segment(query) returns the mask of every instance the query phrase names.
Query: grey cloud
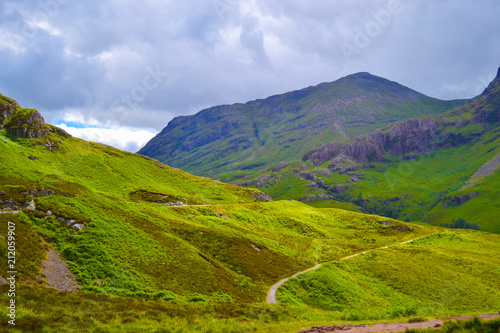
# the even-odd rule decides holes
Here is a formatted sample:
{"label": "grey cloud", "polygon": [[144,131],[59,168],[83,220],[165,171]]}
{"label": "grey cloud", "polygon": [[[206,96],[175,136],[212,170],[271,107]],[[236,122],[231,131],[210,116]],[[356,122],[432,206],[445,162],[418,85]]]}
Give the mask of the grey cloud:
{"label": "grey cloud", "polygon": [[[18,99],[23,105],[39,108],[48,121],[54,121],[70,110],[76,110],[105,124],[160,129],[174,116],[189,114],[212,105],[247,101],[336,79],[355,72],[366,71],[401,83],[431,96],[445,99],[472,97],[499,66],[500,41],[497,33],[500,29],[500,7],[497,0],[483,1],[464,0],[456,1],[400,1],[403,11],[390,17],[390,22],[374,32],[366,45],[356,44],[356,35],[377,22],[376,13],[387,11],[391,0],[363,1],[359,0],[267,1],[263,0],[167,1],[148,2],[97,0],[82,1],[60,0],[23,1],[3,0],[0,9],[0,31],[14,36],[23,52],[16,51],[0,38],[0,92]],[[156,85],[147,78],[149,68],[158,68],[167,75]],[[341,48],[342,43],[355,46],[357,51],[348,60]],[[45,19],[50,29],[30,26],[36,18]],[[124,96],[132,99],[130,105],[121,101]]]}

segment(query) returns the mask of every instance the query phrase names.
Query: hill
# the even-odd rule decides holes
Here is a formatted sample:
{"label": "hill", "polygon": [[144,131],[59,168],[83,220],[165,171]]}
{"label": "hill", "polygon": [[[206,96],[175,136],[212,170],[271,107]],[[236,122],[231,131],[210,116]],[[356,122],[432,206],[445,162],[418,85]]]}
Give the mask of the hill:
{"label": "hill", "polygon": [[[281,279],[322,262],[335,262],[346,256],[415,239],[422,239],[421,250],[434,246],[424,240],[434,234],[459,235],[456,231],[447,231],[443,228],[407,223],[383,217],[334,209],[317,209],[297,201],[273,201],[259,190],[240,187],[189,174],[140,155],[124,152],[111,147],[74,138],[56,127],[46,124],[37,110],[22,108],[12,99],[0,95],[0,255],[11,260],[8,265],[0,265],[0,302],[5,305],[15,301],[15,328],[4,319],[0,327],[9,331],[84,332],[96,331],[115,332],[166,332],[186,330],[204,332],[276,331],[291,332],[329,320],[342,321],[345,314],[302,304],[273,306],[264,304],[269,287]],[[448,314],[487,312],[497,309],[499,298],[495,287],[500,275],[498,253],[499,235],[470,231],[476,245],[468,250],[479,263],[488,259],[490,272],[474,269],[466,282],[471,293],[482,294],[485,287],[492,291],[478,305],[457,299],[457,306],[449,309]],[[460,260],[464,250],[450,251],[447,256],[436,256],[432,265],[444,265],[461,272],[469,268]],[[448,293],[456,286],[438,283],[449,276],[440,270],[427,281],[440,292]],[[434,316],[445,311],[429,311],[431,303],[423,298],[414,313]],[[418,276],[422,268],[410,264],[403,274],[409,277]],[[7,282],[14,274],[16,283]],[[394,318],[408,316],[403,312]],[[388,317],[379,312],[379,319]]]}
{"label": "hill", "polygon": [[330,83],[325,83],[312,87],[242,104],[216,106],[199,112],[195,115],[175,118],[138,153],[155,158],[169,165],[180,168],[191,173],[216,178],[222,177],[224,173],[244,170],[255,173],[280,162],[299,161],[306,152],[331,141],[345,141],[398,121],[424,115],[437,114],[457,106],[465,104],[466,100],[443,101],[426,96],[394,82],[366,73],[357,73]]}

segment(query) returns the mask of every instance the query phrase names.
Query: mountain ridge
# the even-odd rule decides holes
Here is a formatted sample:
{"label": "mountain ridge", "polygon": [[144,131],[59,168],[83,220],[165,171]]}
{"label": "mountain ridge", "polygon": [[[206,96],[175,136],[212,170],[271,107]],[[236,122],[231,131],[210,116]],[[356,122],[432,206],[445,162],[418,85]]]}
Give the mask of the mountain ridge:
{"label": "mountain ridge", "polygon": [[[440,101],[424,95],[394,82],[365,72],[361,72],[344,77],[332,82],[325,83],[244,103],[217,106],[203,110],[194,115],[174,118],[160,133],[141,149],[139,153],[156,158],[170,165],[183,168],[195,174],[215,177],[225,170],[246,168],[251,169],[268,164],[270,157],[276,162],[300,159],[305,152],[333,139],[344,141],[396,121],[406,119],[418,115],[440,112],[464,103],[464,100]],[[267,152],[274,150],[272,154]]]}
{"label": "mountain ridge", "polygon": [[[467,133],[454,133],[450,130],[441,132],[440,128],[447,128],[451,126],[459,128],[482,123],[486,126],[498,123],[500,119],[500,108],[495,112],[495,107],[491,106],[500,105],[499,99],[494,89],[500,85],[500,67],[497,76],[489,85],[480,96],[470,103],[449,113],[449,115],[456,116],[462,115],[472,110],[472,118],[465,119],[449,120],[448,113],[435,116],[423,117],[397,122],[379,130],[358,137],[343,146],[340,142],[333,142],[319,148],[310,151],[305,154],[302,160],[306,161],[312,159],[314,165],[317,166],[342,154],[359,163],[382,162],[386,161],[385,154],[399,156],[411,153],[426,153],[433,150],[463,144],[473,139],[478,133],[471,136],[466,136]],[[487,102],[487,107],[481,106]]]}

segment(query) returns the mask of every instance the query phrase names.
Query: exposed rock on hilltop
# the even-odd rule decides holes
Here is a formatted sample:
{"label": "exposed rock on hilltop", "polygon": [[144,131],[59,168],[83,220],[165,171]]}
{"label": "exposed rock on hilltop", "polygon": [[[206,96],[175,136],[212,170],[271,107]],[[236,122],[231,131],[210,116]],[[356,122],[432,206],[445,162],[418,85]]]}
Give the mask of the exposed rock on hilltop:
{"label": "exposed rock on hilltop", "polygon": [[2,129],[5,125],[8,120],[12,117],[16,109],[20,107],[20,106],[16,101],[0,95],[0,129]]}
{"label": "exposed rock on hilltop", "polygon": [[17,101],[13,100],[2,95],[0,95],[0,129],[6,128],[9,134],[17,137],[26,138],[42,138],[46,136],[51,132],[54,132],[64,137],[71,137],[68,133],[57,127],[45,123],[44,119],[37,110],[21,108]]}

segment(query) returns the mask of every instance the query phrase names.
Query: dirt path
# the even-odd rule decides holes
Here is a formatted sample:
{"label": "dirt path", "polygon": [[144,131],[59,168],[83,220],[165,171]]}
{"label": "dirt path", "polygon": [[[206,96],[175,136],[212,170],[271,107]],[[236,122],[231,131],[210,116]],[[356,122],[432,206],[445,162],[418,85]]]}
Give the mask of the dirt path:
{"label": "dirt path", "polygon": [[[323,264],[320,264],[308,269],[295,274],[287,278],[281,280],[277,283],[270,287],[267,298],[267,303],[271,304],[275,304],[277,303],[276,299],[276,295],[277,289],[289,279],[308,272],[314,270],[318,269]],[[347,256],[339,259],[340,260],[344,260],[368,253],[372,251],[389,248],[389,246],[386,246],[382,247],[369,250],[359,253]],[[412,239],[401,243],[396,244],[396,245],[400,245],[408,243],[413,241],[416,239]]]}
{"label": "dirt path", "polygon": [[48,253],[48,260],[43,262],[42,261],[42,265],[43,271],[46,277],[47,284],[51,287],[58,290],[74,292],[78,290],[76,289],[79,285],[75,278],[70,271],[68,266],[66,262],[61,259],[58,253],[54,251],[49,246]]}
{"label": "dirt path", "polygon": [[275,304],[277,303],[276,298],[275,299],[277,289],[290,278],[295,277],[299,275],[316,269],[320,267],[322,265],[320,264],[306,270],[295,274],[288,278],[286,278],[273,285],[270,289],[268,293],[267,299],[267,303],[271,304]]}
{"label": "dirt path", "polygon": [[[472,315],[465,316],[449,317],[441,319],[433,319],[428,321],[413,323],[403,322],[383,323],[375,324],[371,326],[367,324],[338,326],[324,326],[314,327],[308,330],[298,332],[300,333],[325,333],[343,331],[348,331],[351,333],[362,333],[385,332],[403,332],[407,329],[430,328],[439,328],[443,325],[444,321],[453,320],[464,320],[473,318]],[[486,314],[484,315],[477,315],[478,318],[487,320],[491,319],[500,318],[500,314]]]}

